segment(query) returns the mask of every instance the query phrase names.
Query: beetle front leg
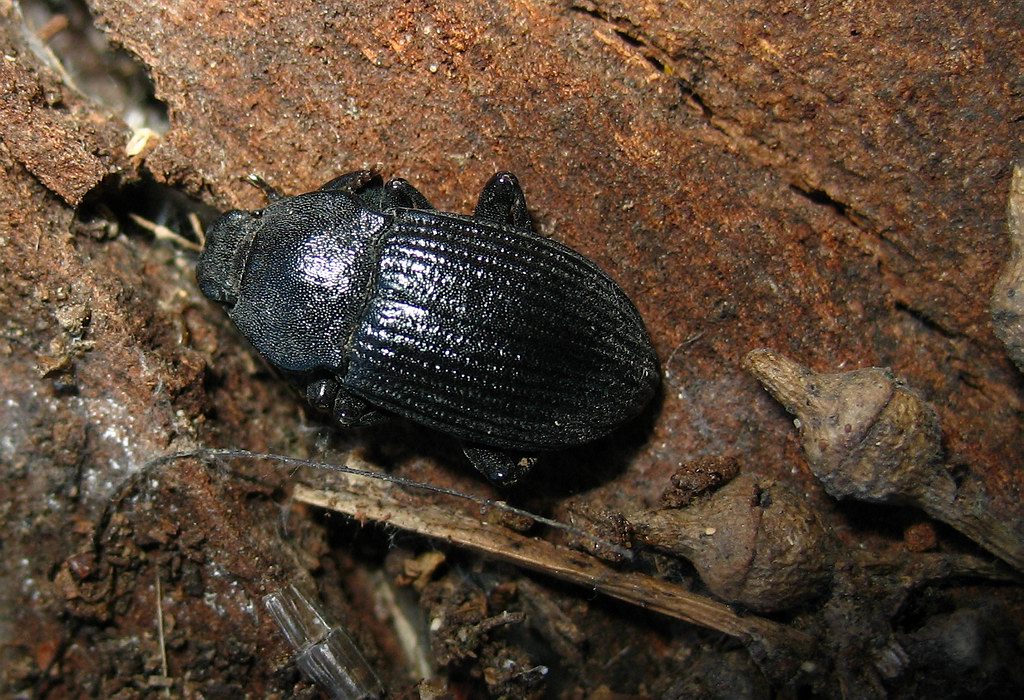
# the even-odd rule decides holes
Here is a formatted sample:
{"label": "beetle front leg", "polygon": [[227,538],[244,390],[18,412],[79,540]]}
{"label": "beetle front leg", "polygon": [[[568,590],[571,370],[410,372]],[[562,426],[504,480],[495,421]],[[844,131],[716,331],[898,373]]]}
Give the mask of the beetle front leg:
{"label": "beetle front leg", "polygon": [[463,451],[473,465],[489,479],[499,486],[509,486],[524,476],[536,463],[536,457],[520,457],[504,451],[488,448],[466,446]]}
{"label": "beetle front leg", "polygon": [[306,399],[315,408],[324,412],[330,413],[338,424],[346,428],[372,424],[378,419],[379,415],[366,401],[345,389],[336,380],[329,378],[322,378],[310,382],[306,388]]}
{"label": "beetle front leg", "polygon": [[372,189],[380,189],[383,185],[383,179],[377,170],[359,170],[336,177],[326,183],[319,188],[320,191],[341,191],[356,194],[368,187]]}
{"label": "beetle front leg", "polygon": [[532,220],[529,214],[525,200],[525,196],[515,176],[509,172],[499,172],[490,179],[481,192],[474,213],[475,217],[501,225],[534,232]]}
{"label": "beetle front leg", "polygon": [[374,209],[379,209],[384,189],[384,184],[381,175],[375,170],[359,170],[334,178],[320,187],[318,191],[335,191],[342,192],[356,196],[367,206]]}

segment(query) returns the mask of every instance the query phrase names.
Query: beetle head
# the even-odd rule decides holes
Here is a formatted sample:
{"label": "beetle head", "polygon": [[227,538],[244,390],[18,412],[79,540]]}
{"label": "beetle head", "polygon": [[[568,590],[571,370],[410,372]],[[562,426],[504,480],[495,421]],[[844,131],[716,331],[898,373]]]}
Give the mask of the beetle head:
{"label": "beetle head", "polygon": [[203,294],[212,300],[231,306],[237,301],[243,272],[245,268],[246,259],[259,223],[259,217],[251,212],[235,210],[226,213],[217,220],[207,233],[205,247],[199,259],[196,271],[197,279]]}

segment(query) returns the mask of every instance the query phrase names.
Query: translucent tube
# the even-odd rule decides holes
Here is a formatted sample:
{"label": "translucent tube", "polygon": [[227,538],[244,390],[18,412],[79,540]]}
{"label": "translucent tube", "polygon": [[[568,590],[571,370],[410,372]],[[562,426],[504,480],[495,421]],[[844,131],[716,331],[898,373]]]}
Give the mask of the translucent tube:
{"label": "translucent tube", "polygon": [[288,587],[264,596],[264,604],[288,641],[296,650],[295,663],[308,678],[335,700],[373,700],[383,696],[383,686],[350,637],[341,626],[331,624],[315,601],[292,585]]}

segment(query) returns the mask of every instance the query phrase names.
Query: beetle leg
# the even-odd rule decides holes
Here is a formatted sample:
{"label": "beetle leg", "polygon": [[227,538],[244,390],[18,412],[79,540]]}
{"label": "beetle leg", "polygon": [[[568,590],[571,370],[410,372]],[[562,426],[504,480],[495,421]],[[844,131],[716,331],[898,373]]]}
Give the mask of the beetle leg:
{"label": "beetle leg", "polygon": [[332,414],[336,422],[344,427],[352,427],[366,425],[376,422],[378,415],[365,400],[339,387],[334,401]]}
{"label": "beetle leg", "polygon": [[322,378],[309,382],[306,386],[305,393],[307,401],[311,406],[320,411],[325,412],[330,411],[333,407],[335,398],[339,390],[339,386],[335,380],[327,378]]}
{"label": "beetle leg", "polygon": [[329,378],[321,378],[308,383],[306,387],[306,400],[316,409],[325,412],[330,412],[336,421],[344,427],[352,427],[371,423],[376,420],[377,415],[366,401],[342,388],[336,380]]}
{"label": "beetle leg", "polygon": [[381,194],[380,207],[382,211],[391,208],[399,207],[426,210],[433,210],[434,208],[426,198],[405,179],[397,178],[385,183]]}
{"label": "beetle leg", "polygon": [[526,205],[525,196],[515,176],[509,172],[499,172],[494,175],[483,188],[474,212],[475,217],[494,223],[533,232],[533,224]]}
{"label": "beetle leg", "polygon": [[375,170],[359,170],[342,175],[331,180],[326,183],[319,188],[320,191],[341,191],[356,194],[369,186],[373,188],[378,189],[382,186],[383,182],[381,175]]}
{"label": "beetle leg", "polygon": [[499,486],[509,486],[521,478],[532,468],[536,461],[536,457],[519,457],[506,452],[490,448],[475,447],[465,446],[464,452],[473,465],[489,479]]}
{"label": "beetle leg", "polygon": [[357,196],[365,205],[379,211],[384,184],[381,175],[376,170],[359,170],[334,178],[320,187],[318,191],[339,191]]}

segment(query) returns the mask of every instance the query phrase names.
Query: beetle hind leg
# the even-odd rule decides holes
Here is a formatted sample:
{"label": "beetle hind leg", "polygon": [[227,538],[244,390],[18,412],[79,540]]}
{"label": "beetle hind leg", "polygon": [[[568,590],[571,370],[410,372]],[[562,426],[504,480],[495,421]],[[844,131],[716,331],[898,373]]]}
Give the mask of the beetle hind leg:
{"label": "beetle hind leg", "polygon": [[490,179],[480,194],[474,213],[475,217],[497,224],[533,232],[533,224],[526,205],[525,196],[515,176],[509,172],[499,172]]}
{"label": "beetle hind leg", "polygon": [[524,476],[536,464],[536,457],[521,457],[504,451],[488,448],[465,446],[464,452],[473,465],[489,479],[499,486],[508,486],[514,483]]}

